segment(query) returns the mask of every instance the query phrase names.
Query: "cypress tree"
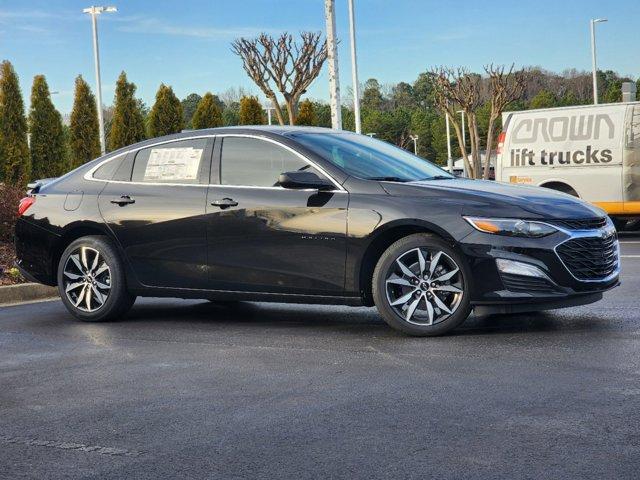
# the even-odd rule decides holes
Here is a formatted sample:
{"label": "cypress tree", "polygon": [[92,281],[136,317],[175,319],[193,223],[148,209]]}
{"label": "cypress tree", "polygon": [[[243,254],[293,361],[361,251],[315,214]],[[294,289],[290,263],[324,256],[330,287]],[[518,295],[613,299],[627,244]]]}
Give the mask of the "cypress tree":
{"label": "cypress tree", "polygon": [[17,75],[10,61],[3,61],[0,65],[0,181],[15,185],[21,185],[29,180],[31,168],[29,151],[27,139],[27,124],[22,96]]}
{"label": "cypress tree", "polygon": [[55,108],[51,100],[48,86],[44,75],[38,75],[34,77],[31,96],[31,106],[29,116],[30,148],[32,171],[32,179],[55,177],[64,173],[67,168],[62,121],[61,115]]}
{"label": "cypress tree", "polygon": [[162,136],[180,132],[183,127],[183,115],[182,106],[179,100],[174,93],[171,87],[161,84],[156,95],[156,100],[149,115],[148,128],[150,137]]}
{"label": "cypress tree", "polygon": [[218,103],[215,101],[215,97],[211,93],[207,92],[198,104],[198,105],[192,119],[192,125],[194,129],[199,129],[220,127],[223,123],[221,110]]}
{"label": "cypress tree", "polygon": [[116,83],[115,104],[108,144],[110,150],[114,150],[139,142],[145,138],[144,119],[140,106],[134,95],[136,90],[135,84],[128,82],[124,70],[120,75]]}
{"label": "cypress tree", "polygon": [[239,125],[260,125],[264,124],[264,112],[260,103],[256,97],[252,96],[241,97],[239,115]]}
{"label": "cypress tree", "polygon": [[89,161],[100,156],[99,126],[97,109],[95,97],[92,93],[89,86],[82,76],[77,75],[75,82],[74,102],[70,118],[69,135],[70,159],[70,168],[76,168]]}
{"label": "cypress tree", "polygon": [[312,126],[317,124],[317,119],[314,104],[308,99],[307,99],[300,103],[298,115],[296,121],[296,125],[303,125]]}

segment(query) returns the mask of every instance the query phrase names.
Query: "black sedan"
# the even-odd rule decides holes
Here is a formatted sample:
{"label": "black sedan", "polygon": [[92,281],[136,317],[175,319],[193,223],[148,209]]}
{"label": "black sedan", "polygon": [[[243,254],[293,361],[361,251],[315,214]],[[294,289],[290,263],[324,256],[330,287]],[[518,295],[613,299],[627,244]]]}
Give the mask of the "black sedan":
{"label": "black sedan", "polygon": [[463,323],[473,307],[480,314],[548,309],[594,302],[619,282],[619,249],[615,229],[602,210],[570,196],[539,188],[457,179],[431,163],[381,141],[352,133],[316,128],[243,127],[192,131],[139,143],[97,159],[55,180],[39,183],[20,204],[16,233],[18,265],[27,277],[59,288],[63,302],[73,315],[88,322],[121,318],[139,296],[164,296],[229,301],[241,300],[366,305],[375,305],[390,326],[412,335],[439,335]]}

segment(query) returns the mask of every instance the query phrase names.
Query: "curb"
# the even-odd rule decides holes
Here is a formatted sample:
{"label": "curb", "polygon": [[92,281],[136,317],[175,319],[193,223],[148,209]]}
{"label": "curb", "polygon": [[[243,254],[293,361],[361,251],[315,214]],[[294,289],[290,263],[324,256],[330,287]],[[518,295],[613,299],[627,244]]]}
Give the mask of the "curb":
{"label": "curb", "polygon": [[47,299],[51,299],[59,296],[57,288],[36,283],[26,283],[24,284],[20,284],[0,287],[0,305],[5,304],[10,304]]}

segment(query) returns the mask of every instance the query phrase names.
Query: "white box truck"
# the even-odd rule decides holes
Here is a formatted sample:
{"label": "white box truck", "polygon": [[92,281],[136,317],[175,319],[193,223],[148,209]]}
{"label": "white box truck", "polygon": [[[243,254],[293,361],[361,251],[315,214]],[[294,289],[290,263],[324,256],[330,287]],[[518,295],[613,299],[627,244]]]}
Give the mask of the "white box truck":
{"label": "white box truck", "polygon": [[577,196],[602,208],[619,224],[630,218],[640,218],[640,102],[580,106],[509,112],[503,114],[503,130],[498,140],[498,150],[496,180],[506,182],[547,187]]}

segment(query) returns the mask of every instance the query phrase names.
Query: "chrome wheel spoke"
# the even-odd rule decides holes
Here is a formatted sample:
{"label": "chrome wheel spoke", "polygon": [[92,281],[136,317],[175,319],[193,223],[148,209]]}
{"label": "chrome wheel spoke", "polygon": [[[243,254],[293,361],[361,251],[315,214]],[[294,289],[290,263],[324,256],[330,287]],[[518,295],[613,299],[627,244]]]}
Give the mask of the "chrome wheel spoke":
{"label": "chrome wheel spoke", "polygon": [[70,258],[78,270],[82,273],[84,273],[84,271],[83,267],[80,262],[80,260],[77,254],[72,254],[70,257]]}
{"label": "chrome wheel spoke", "polygon": [[87,285],[85,283],[82,289],[75,302],[74,303],[75,307],[79,307],[86,293],[87,289]]}
{"label": "chrome wheel spoke", "polygon": [[92,286],[92,291],[99,305],[103,305],[106,299],[106,296],[101,293],[96,286]]}
{"label": "chrome wheel spoke", "polygon": [[75,274],[67,271],[63,271],[64,275],[65,276],[72,280],[76,280],[83,277],[81,276],[83,275]]}
{"label": "chrome wheel spoke", "polygon": [[69,283],[66,287],[65,290],[67,293],[80,287],[86,285],[86,283],[82,281],[80,282]]}
{"label": "chrome wheel spoke", "polygon": [[395,278],[390,278],[386,280],[387,284],[392,284],[406,286],[413,287],[412,283],[408,280],[400,277],[393,277]]}
{"label": "chrome wheel spoke", "polygon": [[434,294],[432,297],[437,307],[448,314],[451,314],[452,312],[448,306],[436,295]]}
{"label": "chrome wheel spoke", "polygon": [[87,285],[86,289],[85,298],[85,305],[87,310],[91,312],[91,300],[92,296],[91,285]]}
{"label": "chrome wheel spoke", "polygon": [[408,302],[413,296],[415,292],[415,290],[414,290],[402,296],[391,303],[392,306],[401,305],[402,305]]}
{"label": "chrome wheel spoke", "polygon": [[438,282],[446,281],[451,279],[454,275],[458,273],[459,269],[457,267],[452,270],[436,278],[432,279],[433,281]]}
{"label": "chrome wheel spoke", "polygon": [[396,264],[397,264],[404,275],[410,278],[415,278],[416,276],[408,267],[401,262],[399,258],[397,259],[396,260]]}
{"label": "chrome wheel spoke", "polygon": [[435,313],[432,305],[430,301],[426,300],[427,311],[428,317],[428,321],[427,325],[432,325],[434,321],[434,313]]}
{"label": "chrome wheel spoke", "polygon": [[424,256],[420,248],[418,248],[417,251],[418,260],[419,264],[419,271],[420,275],[425,275],[426,271],[426,261]]}
{"label": "chrome wheel spoke", "polygon": [[94,273],[94,277],[98,277],[99,276],[106,271],[110,269],[109,268],[106,263],[103,262],[99,267]]}
{"label": "chrome wheel spoke", "polygon": [[87,257],[87,248],[85,247],[81,247],[80,253],[80,257],[82,266],[82,271],[86,273],[87,271],[88,273],[89,269]]}
{"label": "chrome wheel spoke", "polygon": [[406,320],[410,320],[412,317],[420,302],[423,298],[425,296],[421,295],[408,305],[405,318]]}
{"label": "chrome wheel spoke", "polygon": [[103,290],[108,290],[112,287],[108,284],[107,284],[97,281],[95,281],[95,285],[99,288]]}
{"label": "chrome wheel spoke", "polygon": [[433,255],[432,255],[429,267],[429,278],[433,277],[434,272],[443,253],[442,251],[438,251],[438,252]]}
{"label": "chrome wheel spoke", "polygon": [[[90,272],[95,272],[96,269],[99,263],[100,258],[100,254],[97,252],[96,251],[92,265],[90,269]],[[95,276],[95,273],[94,274]]]}
{"label": "chrome wheel spoke", "polygon": [[432,288],[434,291],[438,291],[456,293],[461,293],[462,291],[461,289],[453,285],[440,285]]}

